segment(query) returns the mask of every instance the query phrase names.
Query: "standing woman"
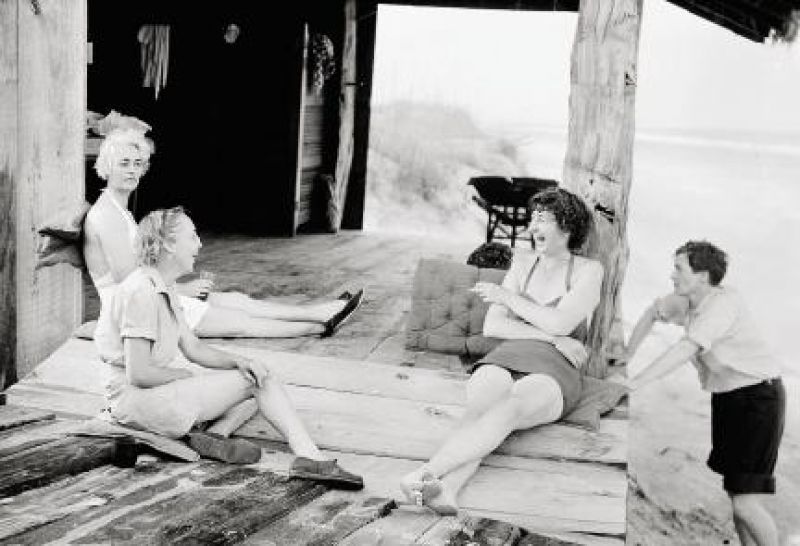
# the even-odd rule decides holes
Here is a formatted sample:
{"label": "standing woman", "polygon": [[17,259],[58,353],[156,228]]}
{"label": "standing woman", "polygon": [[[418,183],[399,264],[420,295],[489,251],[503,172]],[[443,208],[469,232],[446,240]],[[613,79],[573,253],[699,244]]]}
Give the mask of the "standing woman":
{"label": "standing woman", "polygon": [[[364,486],[361,478],[345,471],[332,460],[326,460],[312,440],[280,383],[263,363],[212,348],[197,338],[188,328],[175,287],[176,279],[192,271],[201,244],[192,222],[180,208],[150,212],[141,222],[136,243],[137,268],[124,280],[110,297],[107,312],[98,323],[96,338],[101,356],[114,370],[107,392],[109,413],[120,424],[151,431],[175,438],[186,436],[194,425],[216,419],[236,405],[251,397],[255,398],[263,415],[286,439],[296,457],[291,470],[297,476],[319,480],[332,486],[345,489],[359,489]],[[171,366],[180,352],[190,361],[216,371],[195,375],[187,369]]]}
{"label": "standing woman", "polygon": [[[133,244],[138,226],[128,208],[131,194],[138,186],[142,176],[146,173],[152,148],[142,132],[132,129],[116,129],[108,134],[102,144],[95,165],[98,175],[107,182],[107,187],[88,212],[84,226],[84,254],[88,269],[101,300],[101,316],[110,296],[121,281],[137,267]],[[210,292],[212,281],[198,279],[187,283],[175,284],[188,326],[199,335],[207,337],[294,337],[310,335],[330,336],[352,313],[361,303],[363,291],[337,300],[311,305],[293,305],[257,300],[238,292]],[[207,302],[199,299],[207,294]]]}
{"label": "standing woman", "polygon": [[456,498],[462,487],[476,471],[482,459],[493,451],[513,432],[556,421],[574,409],[581,395],[582,382],[580,368],[588,358],[585,346],[588,320],[599,302],[604,272],[600,262],[576,255],[587,237],[591,224],[591,213],[579,197],[561,188],[544,190],[531,199],[532,214],[531,229],[535,244],[535,251],[518,250],[502,285],[478,282],[472,291],[491,304],[484,321],[484,335],[506,340],[479,362],[467,384],[467,407],[460,426],[427,462],[401,480],[401,489],[411,502],[421,502],[443,514],[455,514],[458,509]]}

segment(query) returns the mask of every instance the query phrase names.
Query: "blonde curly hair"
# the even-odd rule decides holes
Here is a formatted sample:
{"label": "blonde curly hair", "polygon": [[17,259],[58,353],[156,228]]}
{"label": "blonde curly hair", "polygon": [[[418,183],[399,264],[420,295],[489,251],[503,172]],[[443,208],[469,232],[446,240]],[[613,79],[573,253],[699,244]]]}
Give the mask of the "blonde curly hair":
{"label": "blonde curly hair", "polygon": [[101,179],[107,180],[111,172],[114,163],[118,158],[122,150],[127,146],[133,146],[145,155],[145,165],[143,173],[147,171],[147,162],[153,151],[152,146],[150,142],[142,131],[130,128],[121,128],[113,130],[106,136],[101,145],[96,159],[94,165],[95,170]]}
{"label": "blonde curly hair", "polygon": [[183,217],[188,217],[183,207],[178,206],[170,209],[160,209],[150,212],[140,221],[135,246],[138,266],[155,267],[161,259],[166,245],[175,244],[177,231]]}

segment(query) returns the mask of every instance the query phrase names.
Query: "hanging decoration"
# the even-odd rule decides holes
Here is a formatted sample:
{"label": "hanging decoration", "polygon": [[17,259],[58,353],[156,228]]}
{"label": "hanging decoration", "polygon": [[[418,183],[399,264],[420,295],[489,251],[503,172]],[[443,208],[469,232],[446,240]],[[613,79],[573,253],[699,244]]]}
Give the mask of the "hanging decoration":
{"label": "hanging decoration", "polygon": [[169,57],[169,45],[170,25],[157,25],[147,24],[140,27],[137,38],[141,46],[141,67],[143,74],[143,87],[150,87],[154,89],[155,99],[157,100],[161,89],[165,87],[167,80]]}
{"label": "hanging decoration", "polygon": [[333,43],[327,35],[320,33],[314,33],[311,37],[309,46],[310,52],[310,65],[311,87],[318,96],[322,91],[326,82],[332,77],[336,70],[336,62]]}

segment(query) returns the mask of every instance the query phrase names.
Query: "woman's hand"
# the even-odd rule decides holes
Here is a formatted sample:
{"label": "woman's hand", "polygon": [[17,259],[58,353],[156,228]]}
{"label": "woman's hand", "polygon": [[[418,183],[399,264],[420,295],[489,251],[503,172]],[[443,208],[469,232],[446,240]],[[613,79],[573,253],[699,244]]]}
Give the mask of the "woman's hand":
{"label": "woman's hand", "polygon": [[199,279],[199,278],[188,282],[177,284],[176,289],[179,294],[189,297],[201,299],[205,299],[211,291],[214,285],[213,281],[206,279]]}
{"label": "woman's hand", "polygon": [[588,354],[585,347],[582,342],[568,336],[556,336],[553,341],[553,344],[558,351],[575,367],[579,369],[585,364],[588,359]]}
{"label": "woman's hand", "polygon": [[241,372],[246,379],[258,387],[263,387],[270,376],[270,370],[263,364],[245,357],[236,357],[236,363],[237,369]]}
{"label": "woman's hand", "polygon": [[495,283],[483,282],[478,282],[470,291],[474,292],[485,302],[493,304],[498,304],[506,306],[508,299],[512,294],[510,291]]}

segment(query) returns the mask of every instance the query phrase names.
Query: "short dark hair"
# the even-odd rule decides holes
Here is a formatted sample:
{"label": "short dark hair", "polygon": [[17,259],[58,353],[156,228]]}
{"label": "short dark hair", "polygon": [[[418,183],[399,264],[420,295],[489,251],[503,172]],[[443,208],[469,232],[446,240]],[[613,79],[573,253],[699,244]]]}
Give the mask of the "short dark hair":
{"label": "short dark hair", "polygon": [[529,211],[549,211],[555,216],[559,228],[564,232],[569,233],[568,246],[570,250],[575,251],[580,250],[586,240],[592,225],[593,219],[585,202],[578,196],[560,187],[546,189],[534,195],[529,202]]}
{"label": "short dark hair", "polygon": [[704,271],[708,272],[709,284],[716,287],[726,275],[728,261],[726,253],[711,243],[704,241],[688,241],[675,251],[675,255],[685,254],[690,266],[695,273]]}

